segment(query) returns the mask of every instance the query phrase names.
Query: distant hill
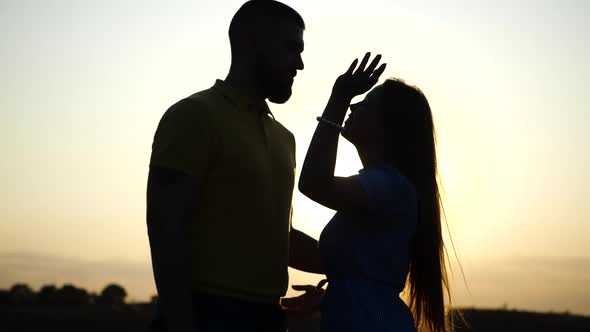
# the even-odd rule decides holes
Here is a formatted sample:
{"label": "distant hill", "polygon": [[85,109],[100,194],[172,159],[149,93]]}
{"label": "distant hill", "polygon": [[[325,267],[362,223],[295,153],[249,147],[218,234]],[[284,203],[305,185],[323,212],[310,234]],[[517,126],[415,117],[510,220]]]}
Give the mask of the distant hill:
{"label": "distant hill", "polygon": [[[114,307],[95,305],[90,305],[70,307],[12,306],[0,306],[0,330],[4,332],[30,332],[45,331],[76,332],[100,332],[104,331],[117,332],[144,332],[153,312],[152,306],[148,304],[136,304],[119,307]],[[537,313],[508,310],[485,310],[469,308],[462,310],[464,316],[470,327],[458,324],[456,332],[482,332],[495,331],[510,332],[514,331],[523,332],[529,331],[542,332],[566,331],[571,332],[590,332],[590,317],[567,314]],[[311,319],[290,321],[289,332],[319,332],[319,321],[316,317]]]}
{"label": "distant hill", "polygon": [[[528,310],[543,312],[563,312],[568,311],[579,314],[590,315],[590,279],[590,257],[570,258],[550,258],[536,257],[512,258],[493,258],[472,260],[463,262],[467,283],[466,287],[457,267],[454,268],[455,274],[451,281],[455,306],[485,308],[522,308]],[[35,290],[46,284],[61,285],[67,283],[72,283],[91,292],[97,292],[108,283],[115,282],[124,286],[128,293],[128,302],[147,301],[156,293],[150,261],[139,262],[120,260],[94,261],[72,258],[66,258],[36,253],[19,252],[5,253],[0,252],[0,288],[6,289],[18,282],[28,283]],[[290,269],[291,284],[316,284],[322,276],[302,272]],[[293,296],[298,294],[290,289],[286,296]]]}
{"label": "distant hill", "polygon": [[549,331],[554,332],[560,331],[577,332],[586,332],[590,331],[590,316],[586,316],[574,315],[566,313],[540,313],[512,310],[486,310],[469,308],[471,309],[461,309],[462,313],[468,326],[457,319],[456,328],[456,332],[465,332],[469,331],[478,332],[518,332],[532,331],[539,332]]}

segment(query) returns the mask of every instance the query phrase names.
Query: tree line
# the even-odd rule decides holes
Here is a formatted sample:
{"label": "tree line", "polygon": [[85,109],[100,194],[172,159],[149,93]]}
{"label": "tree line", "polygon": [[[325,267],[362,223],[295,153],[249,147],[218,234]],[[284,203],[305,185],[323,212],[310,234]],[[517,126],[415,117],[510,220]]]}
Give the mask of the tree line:
{"label": "tree line", "polygon": [[24,283],[17,283],[7,290],[0,290],[0,305],[55,305],[74,306],[94,304],[114,306],[124,306],[127,293],[123,287],[115,283],[111,283],[104,287],[100,293],[89,292],[82,288],[77,287],[71,284],[64,284],[60,289],[54,285],[44,285],[36,292],[28,285]]}

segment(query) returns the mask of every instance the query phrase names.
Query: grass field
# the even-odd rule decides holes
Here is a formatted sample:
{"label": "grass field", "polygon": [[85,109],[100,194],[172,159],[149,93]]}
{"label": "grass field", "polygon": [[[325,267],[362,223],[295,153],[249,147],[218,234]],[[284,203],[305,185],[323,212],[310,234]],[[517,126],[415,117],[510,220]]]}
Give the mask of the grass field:
{"label": "grass field", "polygon": [[[116,332],[134,332],[144,331],[152,315],[152,306],[143,305],[129,305],[117,308],[95,305],[89,305],[74,307],[20,306],[0,306],[0,332],[32,332],[40,331],[79,332],[109,331]],[[486,310],[469,308],[461,310],[469,326],[457,321],[456,332],[520,331],[552,332],[561,331],[590,332],[590,317],[567,314],[543,313],[538,313],[510,310]],[[289,321],[289,332],[319,332],[319,320],[315,318],[294,320]]]}

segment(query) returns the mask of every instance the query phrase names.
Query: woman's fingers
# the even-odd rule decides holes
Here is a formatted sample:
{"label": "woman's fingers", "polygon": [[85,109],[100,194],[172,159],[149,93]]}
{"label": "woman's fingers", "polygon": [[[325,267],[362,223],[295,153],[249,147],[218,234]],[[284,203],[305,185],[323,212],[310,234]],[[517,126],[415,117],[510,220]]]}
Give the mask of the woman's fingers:
{"label": "woman's fingers", "polygon": [[[383,64],[377,68],[381,59],[383,55],[379,54],[372,60],[370,64],[366,67],[369,61],[371,54],[370,52],[367,52],[363,58],[360,64],[356,70],[353,75],[358,77],[358,75],[364,74],[365,77],[377,77],[377,78],[381,75],[385,68],[385,64]],[[351,73],[350,69],[355,67],[351,66],[347,72],[347,73]],[[356,58],[355,62],[358,60]]]}
{"label": "woman's fingers", "polygon": [[[334,86],[338,91],[340,93],[347,95],[355,96],[364,93],[374,86],[385,69],[386,65],[384,64],[379,65],[382,58],[381,54],[376,55],[371,61],[371,53],[367,52],[359,63],[359,59],[358,58],[353,61],[345,73],[339,76],[336,81]],[[303,291],[305,289],[298,289]]]}
{"label": "woman's fingers", "polygon": [[380,76],[384,71],[386,67],[387,64],[386,63],[382,63],[373,73],[372,72],[371,79],[373,79],[376,81],[378,80]]}
{"label": "woman's fingers", "polygon": [[365,71],[365,67],[367,64],[371,54],[370,52],[367,52],[363,58],[358,68],[355,73],[355,75],[360,74],[358,73],[362,73]]}
{"label": "woman's fingers", "polygon": [[381,54],[378,54],[373,60],[367,68],[365,72],[369,74],[369,75],[374,72],[375,69],[379,63],[379,62],[381,59]]}
{"label": "woman's fingers", "polygon": [[314,291],[316,288],[316,286],[310,285],[292,285],[292,289],[300,291]]}
{"label": "woman's fingers", "polygon": [[345,73],[347,75],[352,74],[352,73],[356,66],[358,62],[358,58],[354,60],[348,69]]}

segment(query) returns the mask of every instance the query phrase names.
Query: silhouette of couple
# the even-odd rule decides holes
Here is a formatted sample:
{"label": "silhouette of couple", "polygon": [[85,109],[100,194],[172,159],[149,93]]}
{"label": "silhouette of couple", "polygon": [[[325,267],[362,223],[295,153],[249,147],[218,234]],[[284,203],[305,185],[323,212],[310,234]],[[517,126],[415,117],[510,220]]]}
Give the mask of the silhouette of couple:
{"label": "silhouette of couple", "polygon": [[[443,331],[445,327],[444,294],[446,284],[433,122],[429,105],[421,90],[395,78],[375,86],[385,69],[380,55],[355,60],[336,80],[324,111],[317,119],[317,126],[302,167],[298,188],[307,197],[337,212],[322,232],[319,242],[291,226],[291,207],[295,170],[295,137],[275,119],[266,102],[283,103],[288,101],[297,71],[305,68],[302,60],[304,21],[296,11],[284,4],[270,0],[251,0],[242,5],[233,18],[229,27],[232,61],[226,80],[217,80],[212,87],[178,101],[165,112],[156,131],[151,155],[147,194],[147,222],[154,274],[159,296],[159,313],[151,326],[152,330],[176,332],[199,331],[286,331],[286,315],[302,316],[321,310],[321,331]],[[363,165],[358,174],[347,177],[334,177],[338,140],[341,135],[356,147]],[[282,299],[288,287],[288,266],[307,272],[326,275],[328,286],[296,286],[305,294],[294,298]],[[367,92],[364,101],[351,105],[352,98]],[[408,295],[408,305],[399,296],[405,288]],[[352,111],[342,127],[348,108]]]}

